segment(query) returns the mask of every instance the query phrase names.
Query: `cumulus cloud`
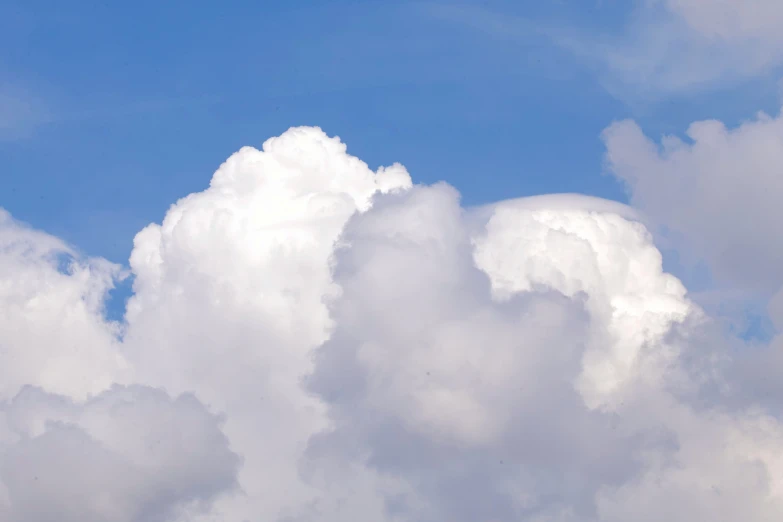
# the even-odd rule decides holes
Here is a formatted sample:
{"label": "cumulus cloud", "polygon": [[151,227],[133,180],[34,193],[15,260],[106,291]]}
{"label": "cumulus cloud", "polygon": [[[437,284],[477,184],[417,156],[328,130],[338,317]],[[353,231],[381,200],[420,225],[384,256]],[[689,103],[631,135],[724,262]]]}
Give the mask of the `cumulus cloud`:
{"label": "cumulus cloud", "polygon": [[227,440],[220,430],[221,421],[190,395],[172,399],[163,391],[137,386],[121,387],[133,379],[133,370],[122,350],[120,325],[105,320],[103,313],[107,293],[124,274],[120,267],[101,259],[86,258],[61,240],[14,221],[6,211],[0,209],[0,404],[0,519],[10,522],[63,520],[128,522],[166,520],[181,512],[201,512],[218,493],[231,490],[240,458],[229,451]]}
{"label": "cumulus cloud", "polygon": [[[100,260],[87,259],[52,237],[23,227],[5,215],[0,227],[3,307],[16,331],[0,329],[9,374],[0,421],[0,514],[13,520],[68,520],[250,520],[507,521],[740,520],[774,520],[783,512],[782,425],[753,393],[743,393],[743,375],[729,346],[676,278],[665,272],[652,236],[634,211],[622,205],[573,195],[508,201],[466,209],[450,185],[416,186],[400,164],[373,171],[318,128],[295,128],[254,148],[243,148],[219,167],[208,188],[174,203],[160,224],[149,225],[136,236],[130,262],[135,287],[122,327],[102,319],[102,299],[122,270]],[[77,464],[83,472],[77,481],[65,478]]]}
{"label": "cumulus cloud", "polygon": [[141,380],[178,392],[196,390],[200,398],[227,415],[225,431],[246,461],[241,474],[243,493],[216,509],[237,517],[272,519],[310,500],[314,491],[299,479],[296,463],[310,436],[327,426],[323,404],[304,390],[300,381],[312,370],[311,351],[327,338],[332,325],[325,301],[340,291],[331,280],[330,259],[339,234],[351,214],[368,210],[373,194],[408,188],[412,181],[403,166],[395,165],[372,172],[364,162],[346,153],[346,145],[314,128],[298,128],[264,142],[261,151],[247,146],[228,159],[216,172],[207,191],[185,197],[170,209],[161,225],[150,225],[136,236],[130,264],[135,276],[134,295],[128,306],[125,346]]}
{"label": "cumulus cloud", "polygon": [[170,520],[173,515],[198,513],[216,495],[233,487],[239,457],[230,451],[226,437],[220,430],[220,418],[211,414],[192,396],[181,396],[173,400],[163,391],[137,386],[127,388],[116,386],[82,403],[76,403],[66,397],[48,393],[37,387],[26,387],[0,408],[0,417],[5,425],[5,432],[0,440],[0,478],[5,486],[5,502],[0,502],[1,519],[10,522],[44,522],[56,520],[67,522],[139,522]]}
{"label": "cumulus cloud", "polygon": [[[495,294],[506,296],[539,288],[550,288],[572,298],[580,294],[586,296],[585,307],[597,321],[599,331],[591,333],[590,346],[585,358],[581,386],[587,402],[595,405],[606,402],[628,382],[640,378],[632,374],[646,345],[659,346],[659,352],[651,355],[662,356],[663,337],[674,323],[683,322],[693,311],[682,284],[671,275],[662,273],[662,258],[644,226],[613,213],[586,212],[575,208],[556,210],[545,208],[533,211],[525,200],[500,204],[487,224],[487,234],[477,242],[476,261],[490,276]],[[651,368],[645,368],[649,379]]]}
{"label": "cumulus cloud", "polygon": [[[643,225],[574,197],[501,203],[474,216],[460,208],[457,194],[447,186],[416,187],[403,195],[379,199],[371,210],[349,222],[336,258],[335,280],[343,291],[332,307],[336,327],[330,339],[320,348],[309,386],[330,404],[331,429],[312,438],[307,458],[330,469],[357,462],[414,487],[387,500],[388,510],[401,520],[625,520],[632,518],[687,520],[712,516],[718,520],[768,520],[780,513],[780,497],[771,484],[780,479],[778,458],[767,450],[780,444],[780,424],[758,406],[735,402],[729,409],[722,395],[703,395],[726,384],[721,363],[728,355],[719,342],[707,353],[688,336],[703,331],[704,313],[687,299],[682,283],[662,271],[661,258]],[[486,219],[483,227],[469,222]]]}
{"label": "cumulus cloud", "polygon": [[[349,223],[344,240],[350,245],[337,254],[336,280],[344,292],[333,308],[336,327],[331,339],[320,349],[310,387],[330,403],[334,429],[313,439],[310,458],[338,461],[359,459],[379,472],[402,478],[413,486],[414,493],[398,498],[395,510],[402,520],[513,520],[527,512],[549,517],[567,508],[582,516],[591,512],[591,500],[599,484],[619,482],[633,472],[633,441],[612,429],[611,416],[589,410],[574,385],[579,374],[591,320],[582,300],[572,300],[545,285],[512,299],[493,299],[490,278],[474,264],[472,244],[456,192],[446,185],[416,188],[402,196],[380,200],[372,210]],[[503,255],[498,239],[491,230],[481,253]],[[607,442],[616,450],[605,452]]]}
{"label": "cumulus cloud", "polygon": [[773,290],[783,285],[783,240],[777,232],[777,225],[783,217],[779,199],[783,184],[779,166],[783,161],[783,118],[759,114],[756,118],[730,129],[720,122],[713,120],[693,122],[686,131],[687,139],[665,135],[658,144],[646,136],[634,121],[616,122],[603,132],[608,169],[629,188],[632,203],[646,213],[656,224],[665,226],[678,249],[695,261],[705,259],[719,280],[759,291]]}
{"label": "cumulus cloud", "polygon": [[49,391],[81,399],[104,390],[113,384],[127,381],[129,367],[120,350],[117,340],[119,326],[103,320],[104,301],[117,279],[124,276],[120,267],[105,260],[86,258],[58,239],[17,222],[5,211],[0,209],[0,347],[4,362],[0,367],[0,400],[8,400],[24,385],[44,386]]}
{"label": "cumulus cloud", "polygon": [[[713,291],[703,299],[712,308],[743,308],[754,302],[768,303],[768,316],[777,335],[768,343],[759,346],[734,342],[731,355],[721,363],[724,380],[722,397],[726,404],[735,402],[764,404],[768,408],[783,399],[783,387],[779,384],[783,338],[779,334],[783,325],[783,276],[779,268],[783,262],[783,245],[776,224],[783,218],[777,198],[783,189],[783,180],[779,173],[783,140],[783,118],[760,113],[755,118],[733,128],[714,120],[694,122],[688,127],[685,139],[666,135],[657,142],[645,135],[637,123],[628,121],[614,123],[604,131],[607,165],[611,173],[626,184],[633,204],[643,212],[658,234],[673,246],[687,263],[693,265],[704,264],[711,274]],[[726,338],[713,333],[698,343],[726,344]]]}

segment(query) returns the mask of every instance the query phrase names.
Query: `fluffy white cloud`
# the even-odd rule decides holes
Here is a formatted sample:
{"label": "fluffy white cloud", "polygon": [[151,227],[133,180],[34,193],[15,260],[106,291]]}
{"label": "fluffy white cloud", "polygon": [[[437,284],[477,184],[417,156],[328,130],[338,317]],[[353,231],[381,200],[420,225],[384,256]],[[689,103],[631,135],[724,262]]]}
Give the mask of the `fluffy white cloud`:
{"label": "fluffy white cloud", "polygon": [[[732,129],[717,120],[692,123],[686,132],[687,140],[665,135],[658,144],[646,136],[635,122],[625,121],[612,124],[604,133],[609,170],[627,185],[633,202],[691,264],[704,261],[712,274],[718,289],[715,293],[722,307],[736,301],[741,308],[751,299],[769,300],[769,317],[779,333],[783,322],[783,276],[779,268],[783,262],[783,244],[776,225],[783,218],[778,199],[783,187],[779,166],[783,160],[783,118],[760,114],[755,118]],[[763,346],[735,344],[730,353],[716,354],[708,348],[699,348],[700,356],[720,356],[722,382],[712,386],[712,401],[720,400],[725,407],[752,404],[761,405],[771,412],[783,397],[780,375],[783,350],[783,338],[779,335]],[[780,509],[778,497],[759,498],[749,503],[760,508],[758,513],[742,514],[704,489],[704,499],[694,496],[690,502],[709,504],[726,518],[774,519]],[[781,436],[776,422],[759,416],[742,422],[762,438],[739,442],[748,454],[774,443]],[[772,468],[759,469],[756,476],[749,471],[748,481],[759,483],[767,490],[774,491],[780,478],[779,463]],[[682,473],[666,486],[646,484],[650,504],[654,504],[665,489],[681,488],[681,481],[694,479]],[[697,344],[726,344],[726,339],[713,334]],[[723,430],[738,430],[737,426],[726,425]]]}
{"label": "fluffy white cloud", "polygon": [[39,388],[26,387],[10,401],[0,407],[0,420],[5,426],[5,433],[0,432],[0,479],[5,486],[5,502],[0,500],[2,520],[10,522],[140,522],[169,520],[172,516],[184,513],[188,516],[203,510],[214,496],[233,487],[240,458],[229,450],[227,439],[220,430],[220,418],[211,414],[193,396],[181,396],[172,401],[163,391],[137,386],[127,388],[115,387],[83,403],[75,403],[66,397],[47,393]]}
{"label": "fluffy white cloud", "polygon": [[[593,201],[574,197],[506,202],[467,215],[459,206],[457,194],[447,186],[417,187],[403,195],[378,200],[372,210],[351,220],[343,238],[348,246],[337,253],[335,279],[343,291],[332,307],[336,329],[320,350],[310,387],[330,405],[331,429],[311,439],[309,458],[312,466],[338,467],[357,462],[412,485],[412,490],[386,500],[399,520],[583,520],[617,521],[635,518],[690,520],[712,516],[718,520],[770,520],[781,513],[780,460],[771,448],[780,447],[783,425],[760,409],[715,393],[729,377],[722,374],[728,354],[720,343],[709,347],[696,343],[706,318],[688,299],[680,282],[662,271],[660,256],[644,227]],[[762,478],[749,484],[754,469]]]}
{"label": "fluffy white cloud", "polygon": [[615,123],[605,130],[603,136],[607,149],[608,166],[611,172],[628,185],[632,203],[646,213],[655,223],[666,226],[679,249],[694,261],[702,258],[708,262],[715,276],[722,281],[769,292],[783,285],[783,239],[778,232],[778,224],[783,218],[779,197],[783,189],[783,177],[779,174],[783,160],[783,118],[759,114],[757,118],[732,129],[717,121],[694,122],[687,130],[687,140],[665,135],[659,144],[646,137],[636,123],[629,121]]}
{"label": "fluffy white cloud", "polygon": [[645,346],[656,346],[658,350],[645,356],[664,358],[655,363],[659,367],[667,364],[663,340],[673,323],[684,321],[695,310],[685,298],[685,289],[678,279],[662,272],[662,256],[652,243],[650,235],[641,223],[629,221],[617,213],[589,211],[578,208],[583,199],[570,202],[570,207],[557,209],[536,204],[540,198],[500,203],[488,222],[486,235],[477,240],[476,263],[491,276],[494,294],[504,297],[538,288],[552,289],[572,298],[582,294],[585,298],[585,307],[593,320],[594,330],[590,332],[580,388],[589,404],[609,406],[626,383],[652,377],[652,367],[640,364]]}
{"label": "fluffy white cloud", "polygon": [[0,329],[0,401],[12,398],[24,384],[41,386],[50,391],[80,398],[102,391],[114,383],[127,381],[129,369],[117,343],[118,326],[102,319],[104,299],[118,277],[122,276],[120,267],[101,259],[85,259],[60,240],[14,221],[6,211],[0,209]]}
{"label": "fluffy white cloud", "polygon": [[150,225],[136,236],[130,263],[135,277],[135,294],[128,305],[126,347],[141,381],[179,392],[194,390],[202,400],[228,415],[225,430],[245,460],[241,475],[242,495],[227,500],[216,509],[226,517],[274,519],[310,501],[315,492],[299,479],[297,462],[310,436],[328,425],[322,403],[302,389],[301,381],[312,369],[311,351],[328,337],[331,321],[324,299],[339,293],[331,281],[330,260],[335,242],[350,215],[368,209],[373,195],[411,186],[410,176],[400,164],[372,172],[365,163],[346,153],[346,145],[315,128],[297,128],[264,143],[261,151],[247,146],[228,159],[216,172],[207,190],[184,198],[170,209],[161,225]]}
{"label": "fluffy white cloud", "polygon": [[[455,191],[448,186],[418,187],[402,196],[380,199],[372,210],[350,222],[344,238],[349,246],[337,253],[335,280],[344,291],[333,307],[336,328],[330,340],[321,348],[309,386],[329,403],[333,429],[313,439],[310,450],[311,461],[338,465],[355,460],[411,484],[413,492],[387,500],[400,520],[513,520],[528,512],[547,516],[566,508],[587,515],[597,486],[618,481],[633,472],[632,441],[612,430],[610,416],[590,411],[575,387],[591,321],[582,304],[545,287],[510,300],[493,300],[489,277],[474,265],[471,235]],[[492,230],[485,249],[496,248]]]}
{"label": "fluffy white cloud", "polygon": [[162,391],[141,387],[122,388],[117,385],[133,380],[133,369],[123,354],[120,326],[103,319],[104,300],[117,279],[125,276],[119,267],[101,259],[86,259],[60,240],[20,224],[0,208],[0,410],[0,519],[7,522],[84,521],[136,522],[168,519],[181,511],[202,512],[214,496],[233,487],[240,458],[230,452],[218,418],[210,414],[195,398],[185,396],[172,400]]}
{"label": "fluffy white cloud", "polygon": [[[661,255],[635,213],[622,205],[574,196],[524,199],[473,209],[462,208],[457,191],[447,185],[415,186],[399,164],[374,172],[317,128],[299,128],[233,155],[215,174],[209,188],[173,204],[160,225],[152,224],[137,235],[130,263],[136,281],[122,332],[101,317],[101,302],[120,270],[99,260],[85,260],[54,239],[3,218],[0,310],[10,311],[0,338],[8,356],[0,429],[0,514],[13,521],[61,519],[242,521],[246,520],[513,521],[725,520],[771,521],[783,513],[783,426],[743,386],[747,373],[676,278],[663,272]],[[71,270],[63,271],[57,262],[63,252],[72,255]],[[84,470],[78,480],[65,480],[75,465]]]}

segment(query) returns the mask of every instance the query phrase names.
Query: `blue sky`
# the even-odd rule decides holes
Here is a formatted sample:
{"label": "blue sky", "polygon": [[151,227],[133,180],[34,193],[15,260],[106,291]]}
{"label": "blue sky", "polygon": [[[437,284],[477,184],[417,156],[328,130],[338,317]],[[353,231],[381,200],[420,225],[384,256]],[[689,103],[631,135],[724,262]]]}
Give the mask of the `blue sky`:
{"label": "blue sky", "polygon": [[624,201],[624,191],[612,178],[603,175],[601,130],[614,120],[634,116],[650,134],[681,133],[688,122],[708,116],[733,122],[777,103],[777,87],[740,86],[683,93],[664,99],[627,102],[604,88],[601,73],[588,62],[557,45],[540,27],[567,27],[576,32],[619,34],[631,15],[626,3],[606,1],[424,3],[359,1],[276,3],[243,2],[207,3],[142,1],[133,3],[10,1],[0,6],[0,85],[16,106],[0,140],[0,161],[3,165],[2,204],[17,218],[62,237],[92,254],[123,263],[130,251],[133,234],[150,221],[158,221],[176,199],[205,187],[212,173],[228,155],[244,145],[256,145],[294,125],[317,125],[348,143],[350,151],[373,166],[398,161],[406,165],[417,182],[445,179],[457,187],[468,204],[539,193],[577,192]]}

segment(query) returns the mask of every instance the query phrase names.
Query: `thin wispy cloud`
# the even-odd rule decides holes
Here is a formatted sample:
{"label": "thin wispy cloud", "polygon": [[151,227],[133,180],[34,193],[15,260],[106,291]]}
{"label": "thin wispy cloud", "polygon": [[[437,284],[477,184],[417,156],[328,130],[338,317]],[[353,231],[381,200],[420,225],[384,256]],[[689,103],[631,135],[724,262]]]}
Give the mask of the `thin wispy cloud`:
{"label": "thin wispy cloud", "polygon": [[31,137],[38,129],[52,122],[53,118],[50,110],[43,101],[24,89],[6,84],[0,83],[0,141],[14,141]]}
{"label": "thin wispy cloud", "polygon": [[[535,19],[482,5],[429,3],[422,9],[432,16],[483,32],[488,38],[525,43],[537,38],[570,53],[595,73],[605,88],[618,97],[630,102],[646,101],[733,84],[774,71],[783,64],[783,37],[777,29],[783,24],[783,4],[773,0],[758,0],[751,2],[676,0],[645,2],[638,0],[618,27],[598,29],[579,25],[578,20],[560,18],[555,8],[546,19]],[[595,10],[606,9],[606,5],[598,3]]]}

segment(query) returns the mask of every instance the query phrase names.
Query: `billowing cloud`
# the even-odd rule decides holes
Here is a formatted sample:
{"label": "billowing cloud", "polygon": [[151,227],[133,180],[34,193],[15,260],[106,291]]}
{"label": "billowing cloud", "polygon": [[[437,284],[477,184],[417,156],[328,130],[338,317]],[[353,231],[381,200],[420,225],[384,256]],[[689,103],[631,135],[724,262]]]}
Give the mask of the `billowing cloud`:
{"label": "billowing cloud", "polygon": [[161,225],[150,225],[136,236],[130,263],[135,276],[134,295],[128,306],[125,346],[142,382],[180,392],[193,390],[210,405],[227,414],[225,431],[246,462],[241,473],[242,494],[217,507],[228,516],[273,519],[309,501],[315,493],[299,479],[297,462],[310,436],[328,426],[323,403],[303,389],[301,380],[312,371],[312,350],[327,338],[332,325],[325,299],[340,292],[331,280],[330,259],[339,234],[352,214],[369,209],[372,195],[410,187],[410,178],[403,166],[395,165],[372,172],[364,162],[346,153],[346,145],[314,128],[298,128],[265,142],[261,151],[247,146],[228,159],[216,172],[207,191],[185,197],[170,209]]}
{"label": "billowing cloud", "polygon": [[[591,411],[576,388],[592,322],[582,299],[571,299],[545,284],[511,298],[493,299],[491,279],[474,264],[472,241],[482,241],[477,255],[485,259],[506,254],[502,232],[511,232],[498,223],[481,238],[471,238],[456,192],[446,185],[416,188],[402,196],[380,199],[372,210],[352,221],[345,234],[346,248],[337,253],[336,281],[344,291],[333,307],[336,331],[320,351],[310,387],[330,403],[334,428],[311,441],[314,462],[359,459],[380,473],[400,477],[413,486],[414,494],[396,499],[395,511],[404,520],[513,520],[527,512],[549,516],[568,508],[581,515],[591,514],[595,488],[602,484],[621,483],[635,468],[632,457],[635,441],[613,430],[612,415]],[[522,210],[519,222],[531,216]],[[554,229],[542,225],[542,235]]]}
{"label": "billowing cloud", "polygon": [[233,488],[239,457],[230,451],[226,437],[220,430],[220,418],[210,414],[194,396],[181,396],[173,400],[163,391],[138,386],[114,387],[82,403],[76,403],[65,397],[44,392],[41,388],[25,387],[11,400],[0,406],[0,421],[5,425],[0,434],[0,478],[5,487],[5,499],[0,500],[0,515],[7,522],[140,522],[169,520],[178,515],[190,516],[204,509],[215,495]]}
{"label": "billowing cloud", "polygon": [[[627,186],[633,203],[688,263],[695,265],[703,262],[713,278],[713,295],[703,299],[713,307],[742,307],[753,301],[768,303],[768,316],[778,334],[769,343],[759,346],[743,345],[735,341],[731,356],[721,362],[724,381],[720,395],[725,403],[761,404],[773,409],[783,398],[780,371],[783,360],[783,337],[779,335],[783,323],[783,275],[780,270],[783,259],[783,243],[775,225],[783,218],[777,199],[783,188],[779,165],[783,159],[783,121],[780,115],[772,117],[762,113],[733,129],[716,120],[693,122],[687,130],[685,139],[666,135],[657,143],[645,135],[634,121],[617,122],[605,130],[603,136],[607,149],[607,164],[610,171]],[[700,341],[700,345],[726,343],[726,339],[714,334]]]}
{"label": "billowing cloud", "polygon": [[[464,208],[450,185],[416,186],[400,164],[374,171],[347,152],[345,145],[315,128],[295,128],[257,148],[242,148],[217,170],[208,189],[174,203],[160,224],[151,224],[136,236],[130,262],[135,287],[122,327],[102,319],[102,298],[122,270],[103,261],[83,258],[53,237],[21,227],[6,215],[0,226],[3,275],[0,304],[17,333],[0,332],[8,362],[0,421],[0,513],[13,520],[54,520],[53,509],[79,520],[241,521],[248,520],[506,521],[741,520],[776,520],[783,511],[783,426],[752,393],[743,393],[743,373],[729,344],[676,278],[665,272],[653,238],[634,211],[622,205],[573,195],[508,201],[473,209]],[[80,464],[80,480],[65,481],[66,474]]]}
{"label": "billowing cloud", "polygon": [[604,131],[608,169],[629,188],[632,203],[646,213],[656,224],[665,226],[678,248],[693,261],[706,260],[717,278],[725,282],[764,291],[773,290],[783,285],[783,239],[777,231],[777,224],[783,220],[783,210],[778,200],[783,188],[780,166],[783,162],[783,118],[759,114],[757,118],[734,128],[728,128],[721,122],[712,120],[695,122],[687,129],[685,140],[667,135],[658,144],[646,136],[634,121],[624,121],[613,124]]}
{"label": "billowing cloud", "polygon": [[[673,324],[682,322],[695,311],[685,297],[686,290],[675,277],[662,273],[662,256],[653,245],[649,234],[641,223],[628,220],[616,213],[586,211],[573,205],[569,208],[531,206],[528,200],[499,203],[487,224],[487,234],[476,242],[476,263],[491,276],[494,294],[504,297],[541,288],[552,289],[568,297],[585,296],[585,306],[598,329],[590,333],[580,386],[587,402],[592,405],[605,404],[628,383],[639,379],[632,371],[637,370],[646,345],[660,348],[652,357],[665,357],[662,340]],[[646,377],[650,379],[652,368],[645,367]]]}
{"label": "billowing cloud", "polygon": [[11,399],[23,385],[41,386],[50,391],[81,399],[127,380],[129,367],[120,350],[116,338],[120,326],[103,320],[104,299],[118,278],[123,276],[121,268],[102,259],[85,259],[72,248],[56,238],[25,226],[13,220],[7,212],[0,209],[0,340],[0,352],[4,356],[0,368],[0,400]]}

